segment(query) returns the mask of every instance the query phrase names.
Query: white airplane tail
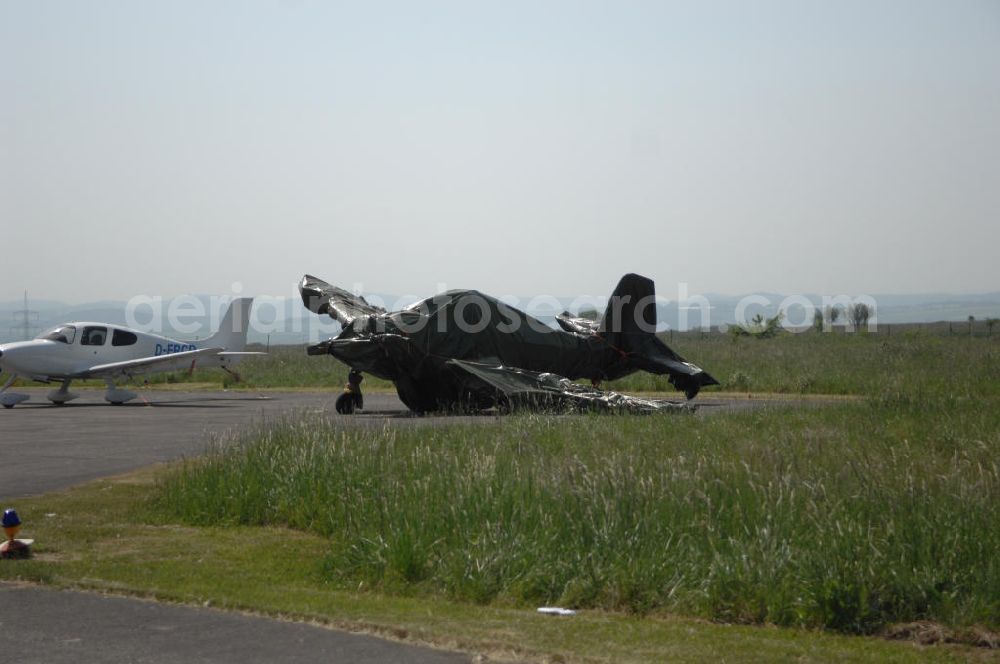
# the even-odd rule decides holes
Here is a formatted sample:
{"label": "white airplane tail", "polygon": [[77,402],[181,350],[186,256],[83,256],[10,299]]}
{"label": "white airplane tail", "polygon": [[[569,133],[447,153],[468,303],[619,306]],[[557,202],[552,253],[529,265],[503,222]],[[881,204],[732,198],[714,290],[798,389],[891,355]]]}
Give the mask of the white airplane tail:
{"label": "white airplane tail", "polygon": [[246,345],[246,338],[249,324],[251,307],[253,302],[253,298],[238,298],[233,301],[224,315],[218,330],[215,334],[201,342],[202,347],[210,347],[223,348],[227,351],[243,351]]}

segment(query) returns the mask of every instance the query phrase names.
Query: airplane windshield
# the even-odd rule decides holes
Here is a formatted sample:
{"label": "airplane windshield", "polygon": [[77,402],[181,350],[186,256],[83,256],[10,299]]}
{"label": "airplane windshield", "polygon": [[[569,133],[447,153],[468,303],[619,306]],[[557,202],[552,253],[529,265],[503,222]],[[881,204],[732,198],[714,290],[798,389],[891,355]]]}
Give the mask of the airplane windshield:
{"label": "airplane windshield", "polygon": [[76,327],[69,325],[64,325],[52,329],[41,334],[36,338],[41,339],[56,341],[68,344],[72,344],[75,338],[76,332]]}

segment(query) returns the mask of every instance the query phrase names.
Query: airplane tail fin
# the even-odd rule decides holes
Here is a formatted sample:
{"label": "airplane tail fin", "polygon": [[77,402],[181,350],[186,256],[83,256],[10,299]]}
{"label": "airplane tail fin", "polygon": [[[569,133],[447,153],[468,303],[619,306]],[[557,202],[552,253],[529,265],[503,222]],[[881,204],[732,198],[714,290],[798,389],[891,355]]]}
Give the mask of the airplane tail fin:
{"label": "airplane tail fin", "polygon": [[656,309],[654,284],[652,280],[635,274],[626,274],[620,280],[608,302],[607,308],[600,322],[598,333],[613,346],[627,352],[633,352],[639,349],[642,339],[656,333]]}
{"label": "airplane tail fin", "polygon": [[702,386],[719,384],[717,380],[699,367],[685,360],[671,349],[656,336],[657,317],[654,284],[650,279],[634,274],[626,274],[619,282],[609,301],[607,309],[601,321],[598,334],[610,344],[628,357],[631,364],[636,368],[656,374],[669,374],[671,383],[678,389],[684,391],[689,399],[696,395]]}
{"label": "airplane tail fin", "polygon": [[246,338],[249,325],[251,307],[253,302],[253,298],[238,298],[233,301],[224,315],[217,332],[202,343],[206,347],[220,347],[228,351],[242,351],[246,345]]}

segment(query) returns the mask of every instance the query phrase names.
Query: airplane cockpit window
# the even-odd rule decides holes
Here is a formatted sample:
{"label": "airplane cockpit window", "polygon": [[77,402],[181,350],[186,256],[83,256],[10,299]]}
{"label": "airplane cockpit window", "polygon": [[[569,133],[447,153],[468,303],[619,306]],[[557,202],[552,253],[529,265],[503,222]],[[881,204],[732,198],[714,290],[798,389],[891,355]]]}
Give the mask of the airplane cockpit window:
{"label": "airplane cockpit window", "polygon": [[85,327],[82,333],[81,340],[81,345],[103,346],[105,342],[107,334],[107,328],[103,327]]}
{"label": "airplane cockpit window", "polygon": [[124,330],[114,329],[112,337],[112,346],[125,346],[134,345],[137,341],[137,336],[133,333]]}
{"label": "airplane cockpit window", "polygon": [[68,344],[72,344],[75,338],[76,332],[76,327],[69,325],[63,325],[44,332],[36,338],[55,341]]}

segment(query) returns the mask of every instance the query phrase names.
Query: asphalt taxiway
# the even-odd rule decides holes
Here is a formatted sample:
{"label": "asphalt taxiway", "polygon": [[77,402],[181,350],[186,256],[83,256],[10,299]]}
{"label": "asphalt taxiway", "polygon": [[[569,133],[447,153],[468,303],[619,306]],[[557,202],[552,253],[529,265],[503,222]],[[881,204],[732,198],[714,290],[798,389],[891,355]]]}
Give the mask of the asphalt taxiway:
{"label": "asphalt taxiway", "polygon": [[[45,390],[27,389],[32,399],[11,409],[0,410],[0,499],[8,499],[61,489],[90,480],[123,473],[148,465],[198,454],[206,449],[207,434],[245,425],[269,417],[292,411],[332,412],[336,393],[316,393],[186,392],[142,390],[138,399],[119,406],[106,404],[101,391],[80,390],[80,398],[59,407],[45,400]],[[370,408],[404,420],[405,410],[393,394],[365,395]]]}
{"label": "asphalt taxiway", "polygon": [[390,641],[366,635],[236,613],[72,591],[60,591],[37,587],[0,584],[0,605],[4,606],[0,625],[9,639],[4,654],[20,664],[59,664],[140,662],[154,664],[191,664],[316,663],[377,663],[458,664],[470,661],[470,656]]}
{"label": "asphalt taxiway", "polygon": [[[298,662],[457,664],[470,661],[470,655],[436,650],[328,628],[202,608],[162,604],[144,600],[0,583],[0,630],[15,637],[4,652],[19,662],[143,662],[153,664],[208,662],[242,664]],[[204,451],[208,434],[292,411],[332,412],[336,393],[282,393],[141,391],[141,398],[118,407],[105,404],[102,391],[82,391],[79,399],[59,407],[44,400],[45,390],[28,390],[33,399],[12,409],[0,411],[0,496],[5,501],[55,490]],[[409,416],[393,394],[366,394],[366,406],[377,412],[358,418],[343,417],[344,426],[377,424],[390,417],[406,426],[423,420]]]}

